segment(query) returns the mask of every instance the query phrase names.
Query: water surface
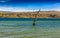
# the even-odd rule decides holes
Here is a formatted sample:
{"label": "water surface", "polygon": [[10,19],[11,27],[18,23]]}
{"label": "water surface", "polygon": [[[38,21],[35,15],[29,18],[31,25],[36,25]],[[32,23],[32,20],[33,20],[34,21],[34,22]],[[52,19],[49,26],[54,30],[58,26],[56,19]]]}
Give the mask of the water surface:
{"label": "water surface", "polygon": [[29,21],[26,20],[26,21],[21,20],[23,21],[18,20],[20,21],[10,21],[4,20],[6,21],[0,21],[0,38],[60,38],[60,20],[40,20],[36,21],[36,26],[35,27],[31,24],[33,24],[33,20]]}

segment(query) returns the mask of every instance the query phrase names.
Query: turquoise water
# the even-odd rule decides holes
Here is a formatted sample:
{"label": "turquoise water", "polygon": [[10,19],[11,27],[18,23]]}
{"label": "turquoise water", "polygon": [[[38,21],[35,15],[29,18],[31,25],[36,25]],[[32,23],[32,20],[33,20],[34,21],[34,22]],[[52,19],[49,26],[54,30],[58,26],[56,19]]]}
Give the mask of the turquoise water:
{"label": "turquoise water", "polygon": [[60,21],[59,20],[55,21],[54,19],[54,21],[50,21],[46,20],[45,21],[41,20],[37,21],[36,22],[36,26],[31,25],[33,24],[33,21],[0,21],[0,38],[60,38]]}

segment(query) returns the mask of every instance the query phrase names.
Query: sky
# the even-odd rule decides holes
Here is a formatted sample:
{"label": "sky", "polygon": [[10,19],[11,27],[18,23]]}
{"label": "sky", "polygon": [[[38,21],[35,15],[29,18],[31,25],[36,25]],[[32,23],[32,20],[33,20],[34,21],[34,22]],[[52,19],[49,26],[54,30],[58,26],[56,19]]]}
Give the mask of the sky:
{"label": "sky", "polygon": [[25,12],[32,11],[36,11],[40,9],[42,11],[60,11],[60,0],[0,0],[0,11],[5,11],[18,12]]}

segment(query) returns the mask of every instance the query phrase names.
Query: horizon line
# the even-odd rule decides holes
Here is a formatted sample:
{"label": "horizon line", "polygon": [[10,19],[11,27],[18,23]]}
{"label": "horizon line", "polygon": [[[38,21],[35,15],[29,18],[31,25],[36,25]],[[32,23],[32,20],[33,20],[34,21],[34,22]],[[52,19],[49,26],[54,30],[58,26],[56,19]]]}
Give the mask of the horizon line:
{"label": "horizon line", "polygon": [[[40,11],[38,10],[33,11],[35,10],[33,10],[31,11],[0,11],[1,12],[35,12]],[[46,11],[45,12],[49,11],[56,12],[60,12],[60,11],[55,10],[40,10],[42,12],[43,11],[43,12]]]}

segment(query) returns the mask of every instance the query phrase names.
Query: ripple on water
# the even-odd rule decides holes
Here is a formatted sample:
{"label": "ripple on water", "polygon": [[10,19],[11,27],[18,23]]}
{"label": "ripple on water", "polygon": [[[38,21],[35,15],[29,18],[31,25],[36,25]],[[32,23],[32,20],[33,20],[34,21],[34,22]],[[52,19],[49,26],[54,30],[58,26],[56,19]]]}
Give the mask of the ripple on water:
{"label": "ripple on water", "polygon": [[0,21],[0,38],[60,38],[60,21],[37,21],[37,25],[38,26],[34,27],[33,28],[32,21]]}

